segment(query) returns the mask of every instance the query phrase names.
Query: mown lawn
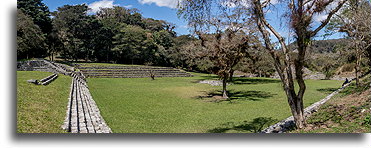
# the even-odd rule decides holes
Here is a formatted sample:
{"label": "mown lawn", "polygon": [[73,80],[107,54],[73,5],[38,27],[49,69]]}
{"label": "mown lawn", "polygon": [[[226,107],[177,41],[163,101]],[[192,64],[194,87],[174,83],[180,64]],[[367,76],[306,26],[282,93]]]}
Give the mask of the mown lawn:
{"label": "mown lawn", "polygon": [[[220,94],[221,86],[213,86],[196,82],[206,79],[216,79],[216,76],[194,73],[195,77],[179,78],[157,78],[153,81],[149,78],[138,78],[134,79],[118,78],[88,78],[88,84],[94,99],[98,105],[102,115],[108,124],[115,133],[181,133],[234,132],[255,132],[291,115],[287,101],[279,80],[263,78],[240,78],[236,79],[233,85],[228,86],[229,94],[233,101],[223,101],[215,102],[215,100],[221,97],[206,97]],[[341,86],[342,81],[320,80],[306,80],[307,90],[305,96],[305,107],[321,99],[331,92],[329,91]]]}
{"label": "mown lawn", "polygon": [[48,76],[52,74],[48,72],[28,71],[17,71],[17,133],[61,133],[65,132],[60,128],[63,123],[66,113],[66,108],[70,91],[71,79],[69,76],[59,75],[57,79],[45,86],[41,85],[35,85],[27,82],[27,80],[32,79],[41,79]]}

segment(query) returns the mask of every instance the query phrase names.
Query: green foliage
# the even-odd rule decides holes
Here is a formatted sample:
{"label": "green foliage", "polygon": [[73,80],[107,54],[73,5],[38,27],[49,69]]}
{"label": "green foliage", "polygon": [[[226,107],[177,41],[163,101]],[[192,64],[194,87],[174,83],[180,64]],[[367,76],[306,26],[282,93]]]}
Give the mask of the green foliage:
{"label": "green foliage", "polygon": [[52,13],[53,17],[53,25],[54,29],[58,32],[58,35],[63,44],[63,49],[62,53],[64,57],[77,60],[80,54],[87,54],[82,51],[85,50],[84,46],[86,36],[90,36],[86,33],[91,31],[88,27],[88,22],[89,16],[87,16],[88,6],[84,4],[80,5],[73,5],[75,6],[65,5],[57,9],[58,11]]}
{"label": "green foliage", "polygon": [[45,36],[42,32],[39,26],[35,25],[30,16],[27,15],[22,12],[22,10],[17,10],[17,58],[19,59],[37,57],[43,57],[46,55],[46,51]]}
{"label": "green foliage", "polygon": [[39,26],[43,33],[49,33],[52,29],[50,14],[48,7],[43,3],[42,4],[42,0],[17,0],[17,9],[22,11],[25,14],[31,17],[34,23]]}
{"label": "green foliage", "polygon": [[363,125],[370,125],[371,123],[371,116],[369,115],[368,115],[364,118],[363,123]]}
{"label": "green foliage", "polygon": [[[147,51],[147,50],[151,50],[150,47],[150,41],[147,37],[147,33],[145,30],[138,26],[127,25],[123,25],[121,31],[112,38],[116,41],[114,41],[114,48],[111,50],[119,54],[118,55],[117,62],[124,61],[128,62],[129,61],[139,63],[143,63],[143,59],[141,58],[145,58],[145,54],[151,51]],[[125,62],[120,62],[123,63]]]}
{"label": "green foliage", "polygon": [[340,70],[343,72],[350,72],[354,71],[356,64],[354,63],[349,63],[351,64],[347,64],[343,65],[342,69]]}

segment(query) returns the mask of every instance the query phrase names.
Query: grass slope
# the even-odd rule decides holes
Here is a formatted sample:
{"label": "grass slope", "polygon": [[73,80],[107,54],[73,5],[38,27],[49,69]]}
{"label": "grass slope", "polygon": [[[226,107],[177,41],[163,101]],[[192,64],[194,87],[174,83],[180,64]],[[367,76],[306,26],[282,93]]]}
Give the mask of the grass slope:
{"label": "grass slope", "polygon": [[[207,84],[201,84],[196,82],[206,79],[216,79],[216,76],[193,73],[196,77],[174,78],[157,78],[153,81],[148,78],[124,79],[126,78],[92,78],[88,79],[88,84],[94,99],[98,105],[102,115],[108,124],[115,133],[177,133],[234,132],[256,132],[272,123],[285,118],[291,115],[286,97],[283,91],[279,80],[263,78],[237,78],[233,85],[228,86],[229,93],[232,100],[231,102],[227,101],[216,102],[212,101],[219,98],[214,94],[220,94],[221,86],[211,86]],[[307,89],[305,96],[305,107],[321,99],[331,92],[330,90],[337,88],[342,84],[338,81],[322,80],[306,80]]]}
{"label": "grass slope", "polygon": [[315,113],[306,120],[308,124],[306,128],[298,130],[292,131],[294,133],[369,133],[371,121],[370,116],[370,92],[369,88],[370,84],[369,77],[361,81],[359,88],[356,87],[354,82],[348,87],[326,103]]}
{"label": "grass slope", "polygon": [[17,71],[17,133],[61,133],[65,132],[61,129],[66,113],[66,107],[68,100],[71,82],[71,78],[63,75],[59,75],[58,78],[48,85],[47,86],[39,85],[35,85],[27,82],[27,80],[32,79],[41,79],[48,76],[52,74],[48,72],[28,71]]}

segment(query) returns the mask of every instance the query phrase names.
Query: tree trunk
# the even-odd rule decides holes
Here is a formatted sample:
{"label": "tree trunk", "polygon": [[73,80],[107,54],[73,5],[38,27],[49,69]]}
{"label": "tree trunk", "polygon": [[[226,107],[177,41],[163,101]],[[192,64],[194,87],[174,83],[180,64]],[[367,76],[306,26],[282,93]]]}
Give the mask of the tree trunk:
{"label": "tree trunk", "polygon": [[222,92],[223,94],[223,98],[228,99],[229,99],[227,93],[227,87],[226,89],[227,85],[227,77],[223,77],[223,81],[222,79],[223,84],[223,88]]}
{"label": "tree trunk", "polygon": [[359,54],[360,56],[358,47],[356,44],[356,63],[355,70],[356,84],[357,89],[359,85],[359,77],[358,79],[359,67],[360,61],[359,56]]}
{"label": "tree trunk", "polygon": [[305,123],[304,110],[302,105],[303,103],[303,99],[301,98],[296,97],[294,92],[290,91],[286,91],[287,96],[289,105],[293,116],[294,118],[295,124],[298,129],[305,127]]}
{"label": "tree trunk", "polygon": [[229,82],[232,82],[233,80],[233,78],[234,70],[230,70],[229,75]]}

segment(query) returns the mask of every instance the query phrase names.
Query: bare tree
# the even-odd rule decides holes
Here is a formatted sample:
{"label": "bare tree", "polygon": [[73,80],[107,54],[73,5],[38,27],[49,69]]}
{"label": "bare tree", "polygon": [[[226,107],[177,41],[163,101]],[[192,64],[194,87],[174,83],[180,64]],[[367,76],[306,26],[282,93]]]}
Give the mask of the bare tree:
{"label": "bare tree", "polygon": [[[282,1],[283,4],[287,4],[287,12],[289,27],[294,31],[297,47],[297,57],[295,58],[290,57],[290,51],[283,36],[274,28],[266,18],[266,15],[271,4],[271,0],[232,0],[216,1],[214,4],[212,0],[182,0],[179,13],[190,22],[196,24],[196,27],[202,26],[206,22],[217,15],[211,13],[215,9],[211,7],[220,4],[225,4],[230,9],[224,9],[216,12],[223,15],[228,10],[232,10],[242,12],[237,14],[243,15],[242,18],[247,18],[251,15],[263,39],[265,47],[273,59],[275,68],[279,75],[283,85],[284,90],[287,96],[289,105],[295,120],[296,128],[303,128],[305,125],[303,99],[306,88],[303,76],[303,71],[305,54],[312,38],[317,35],[319,31],[323,29],[329,22],[331,18],[344,4],[347,0],[292,0]],[[322,21],[316,26],[313,22],[313,16],[319,14],[323,14],[327,14],[326,19]],[[279,50],[273,45],[270,33],[279,41]],[[299,87],[298,92],[295,91],[294,82],[295,78]],[[279,57],[279,51],[284,55]],[[336,6],[331,9],[330,6]],[[294,66],[294,70],[290,68]]]}
{"label": "bare tree", "polygon": [[356,64],[355,68],[356,80],[356,86],[360,85],[359,84],[359,78],[358,78],[360,70],[360,64],[362,59],[363,51],[369,60],[369,64],[371,67],[371,8],[371,3],[366,0],[350,0],[341,11],[340,14],[336,15],[331,21],[330,25],[328,29],[340,32],[346,33],[348,37],[353,41],[348,48],[354,50],[356,55]]}
{"label": "bare tree", "polygon": [[[283,85],[284,90],[287,96],[289,105],[294,118],[295,122],[297,128],[303,128],[306,124],[305,122],[303,100],[304,94],[306,89],[306,85],[304,81],[303,74],[304,60],[306,52],[312,38],[327,25],[332,16],[342,7],[346,0],[337,1],[335,0],[299,0],[281,1],[288,4],[287,8],[289,19],[289,27],[294,31],[298,52],[296,58],[292,58],[289,53],[291,52],[288,48],[284,38],[266,19],[266,11],[263,10],[270,6],[270,0],[263,1],[259,0],[253,0],[252,5],[254,18],[255,16],[256,24],[264,39],[265,48],[269,51],[274,61],[274,65],[279,75]],[[270,31],[278,41],[283,54],[283,58],[280,57],[271,42]],[[313,24],[313,16],[321,13],[328,13],[327,17],[318,26]],[[294,80],[294,74],[299,87],[298,92],[295,91]],[[336,6],[332,10],[327,10],[329,6],[335,4]],[[292,70],[292,66],[294,67],[294,71]],[[315,29],[311,26],[316,26]]]}
{"label": "bare tree", "polygon": [[249,20],[249,15],[244,15],[245,11],[243,9],[239,9],[242,5],[229,3],[227,0],[219,0],[215,1],[211,0],[185,0],[180,2],[178,14],[184,18],[193,29],[192,31],[197,35],[200,40],[200,45],[202,48],[201,52],[198,52],[198,57],[207,57],[212,63],[212,72],[218,75],[221,79],[223,83],[223,98],[228,99],[227,90],[227,80],[232,77],[233,72],[233,68],[242,58],[246,56],[248,50],[254,46],[254,40],[256,40],[252,26]]}

